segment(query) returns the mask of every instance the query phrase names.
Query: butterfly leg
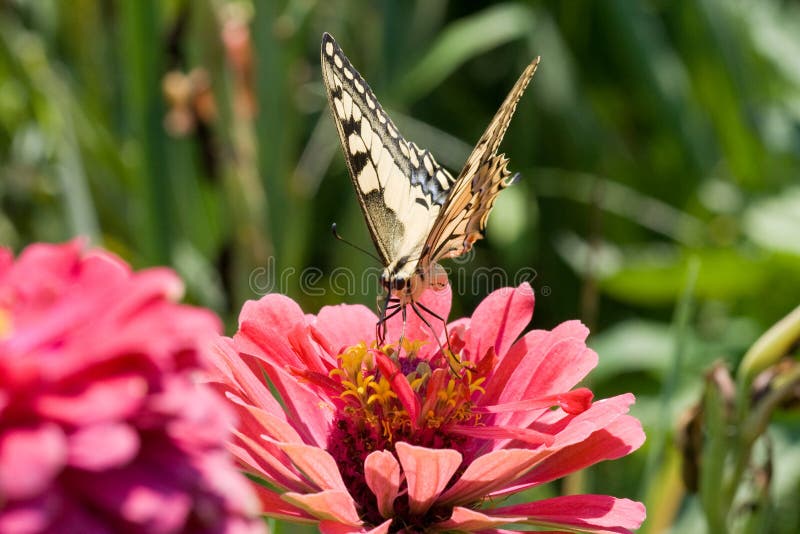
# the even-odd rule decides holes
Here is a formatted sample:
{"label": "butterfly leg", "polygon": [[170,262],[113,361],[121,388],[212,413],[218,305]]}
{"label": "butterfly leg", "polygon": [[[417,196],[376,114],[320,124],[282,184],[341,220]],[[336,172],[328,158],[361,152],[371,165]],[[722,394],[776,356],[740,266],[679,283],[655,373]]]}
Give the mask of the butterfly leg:
{"label": "butterfly leg", "polygon": [[383,329],[385,319],[390,303],[391,295],[379,293],[376,298],[376,306],[379,318],[378,322],[376,324],[376,332],[375,334],[377,343],[379,346],[383,344],[385,333],[385,326]]}
{"label": "butterfly leg", "polygon": [[[412,308],[415,313],[431,331],[438,344],[440,350],[444,355],[444,348],[440,341],[435,329],[432,325],[429,320],[424,317],[420,308],[436,318],[440,318],[439,316],[423,305],[421,303],[412,301],[411,304]],[[449,339],[448,341],[448,349],[449,347]]]}
{"label": "butterfly leg", "polygon": [[[420,309],[435,318],[443,322],[447,348],[451,355],[453,352],[450,343],[450,338],[447,326],[447,320],[420,302],[413,303],[415,305],[414,309],[417,314],[432,331],[443,354],[444,354],[444,349],[436,334],[436,332],[428,321],[422,317],[422,315],[419,310]],[[450,362],[449,358],[446,359]],[[419,309],[416,308],[417,305]],[[452,370],[452,363],[451,368]]]}
{"label": "butterfly leg", "polygon": [[379,346],[383,346],[385,339],[387,321],[396,315],[400,310],[399,299],[392,297],[387,298],[383,307],[381,310],[379,319],[376,325],[376,340]]}
{"label": "butterfly leg", "polygon": [[[444,318],[420,302],[416,302],[416,306],[430,315],[435,318],[439,320],[443,323],[448,348],[450,351],[449,335],[447,327],[447,322]],[[427,321],[424,322],[430,326]],[[417,314],[422,318],[421,315]],[[434,333],[435,336],[435,330]]]}
{"label": "butterfly leg", "polygon": [[402,313],[402,319],[403,323],[402,325],[401,334],[398,343],[398,355],[399,355],[403,345],[404,338],[407,319],[407,315],[406,306],[398,304]]}

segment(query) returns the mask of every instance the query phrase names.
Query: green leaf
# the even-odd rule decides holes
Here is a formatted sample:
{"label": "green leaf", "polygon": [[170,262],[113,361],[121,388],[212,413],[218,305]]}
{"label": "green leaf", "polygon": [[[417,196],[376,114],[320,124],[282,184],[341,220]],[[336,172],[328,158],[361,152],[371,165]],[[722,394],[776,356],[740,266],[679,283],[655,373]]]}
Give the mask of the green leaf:
{"label": "green leaf", "polygon": [[629,254],[623,266],[615,273],[602,279],[601,286],[606,293],[622,301],[640,305],[661,306],[675,301],[680,292],[689,259],[692,255],[698,258],[700,266],[695,294],[700,298],[727,299],[753,295],[765,284],[767,259],[747,255],[734,249],[709,249],[690,252],[661,247],[642,250],[635,254]]}
{"label": "green leaf", "polygon": [[407,75],[401,84],[398,92],[403,99],[414,100],[429,92],[469,59],[510,41],[522,38],[532,33],[535,27],[536,17],[531,9],[523,5],[507,3],[488,8],[474,15],[460,19],[452,23],[443,31],[427,53]]}
{"label": "green leaf", "polygon": [[744,230],[751,239],[761,246],[767,249],[800,255],[800,187],[791,187],[779,195],[756,202],[745,212],[744,221]]}

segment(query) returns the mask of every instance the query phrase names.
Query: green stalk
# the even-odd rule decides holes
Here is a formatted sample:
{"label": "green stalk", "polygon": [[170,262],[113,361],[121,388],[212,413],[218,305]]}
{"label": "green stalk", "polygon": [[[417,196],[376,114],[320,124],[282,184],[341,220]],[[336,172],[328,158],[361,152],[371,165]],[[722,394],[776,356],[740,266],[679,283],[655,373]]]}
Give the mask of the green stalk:
{"label": "green stalk", "polygon": [[[684,290],[676,308],[673,320],[673,326],[675,342],[672,359],[672,364],[661,391],[659,406],[660,420],[666,421],[670,419],[669,409],[670,401],[678,388],[689,329],[689,323],[694,291],[700,267],[700,261],[696,258],[691,258],[688,264]],[[651,444],[642,481],[649,481],[656,480],[655,473],[663,463],[664,454],[667,438],[667,430],[662,427],[657,427],[648,438]]]}
{"label": "green stalk", "polygon": [[169,262],[172,242],[172,229],[170,207],[173,202],[167,169],[167,158],[166,147],[168,142],[162,123],[164,113],[160,86],[163,69],[161,62],[163,55],[161,36],[161,26],[158,14],[160,3],[153,0],[140,0],[120,3],[124,50],[122,56],[126,63],[126,84],[129,107],[127,111],[132,134],[140,144],[144,176],[142,184],[146,201],[144,246],[147,264],[165,264]]}

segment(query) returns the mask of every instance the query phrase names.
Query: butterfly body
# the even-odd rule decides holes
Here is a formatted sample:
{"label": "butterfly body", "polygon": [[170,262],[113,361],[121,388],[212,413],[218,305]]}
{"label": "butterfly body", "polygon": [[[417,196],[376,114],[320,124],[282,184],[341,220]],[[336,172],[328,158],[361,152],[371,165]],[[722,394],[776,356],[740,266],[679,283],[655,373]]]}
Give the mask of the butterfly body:
{"label": "butterfly body", "polygon": [[482,235],[490,212],[498,193],[517,179],[506,168],[509,159],[496,152],[520,97],[536,69],[538,57],[526,68],[476,146],[459,175],[455,178],[437,163],[430,152],[405,139],[385,112],[368,86],[329,34],[325,33],[322,38],[321,61],[324,84],[353,184],[378,255],[384,266],[380,281],[398,311],[404,311],[407,305],[414,306],[425,289],[444,287],[448,284],[447,276],[439,261],[465,254]]}

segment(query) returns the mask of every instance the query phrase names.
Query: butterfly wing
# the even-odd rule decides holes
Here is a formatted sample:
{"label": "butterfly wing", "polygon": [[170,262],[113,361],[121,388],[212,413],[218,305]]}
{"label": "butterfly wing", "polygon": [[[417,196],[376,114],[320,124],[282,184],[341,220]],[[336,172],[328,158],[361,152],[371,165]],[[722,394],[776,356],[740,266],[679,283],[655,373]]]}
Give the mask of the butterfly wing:
{"label": "butterfly wing", "polygon": [[504,154],[497,154],[497,150],[513,115],[519,100],[536,70],[539,62],[538,56],[524,70],[473,150],[450,192],[434,223],[423,248],[426,260],[431,263],[447,258],[460,256],[470,250],[475,241],[482,237],[490,211],[499,192],[516,181],[517,175],[512,176],[507,168],[508,160]]}
{"label": "butterfly wing", "polygon": [[351,178],[372,238],[384,265],[388,265],[397,258],[418,255],[446,199],[454,179],[447,171],[440,167],[429,152],[404,139],[383,109],[368,85],[352,65],[333,38],[325,32],[321,46],[321,62],[324,84]]}

